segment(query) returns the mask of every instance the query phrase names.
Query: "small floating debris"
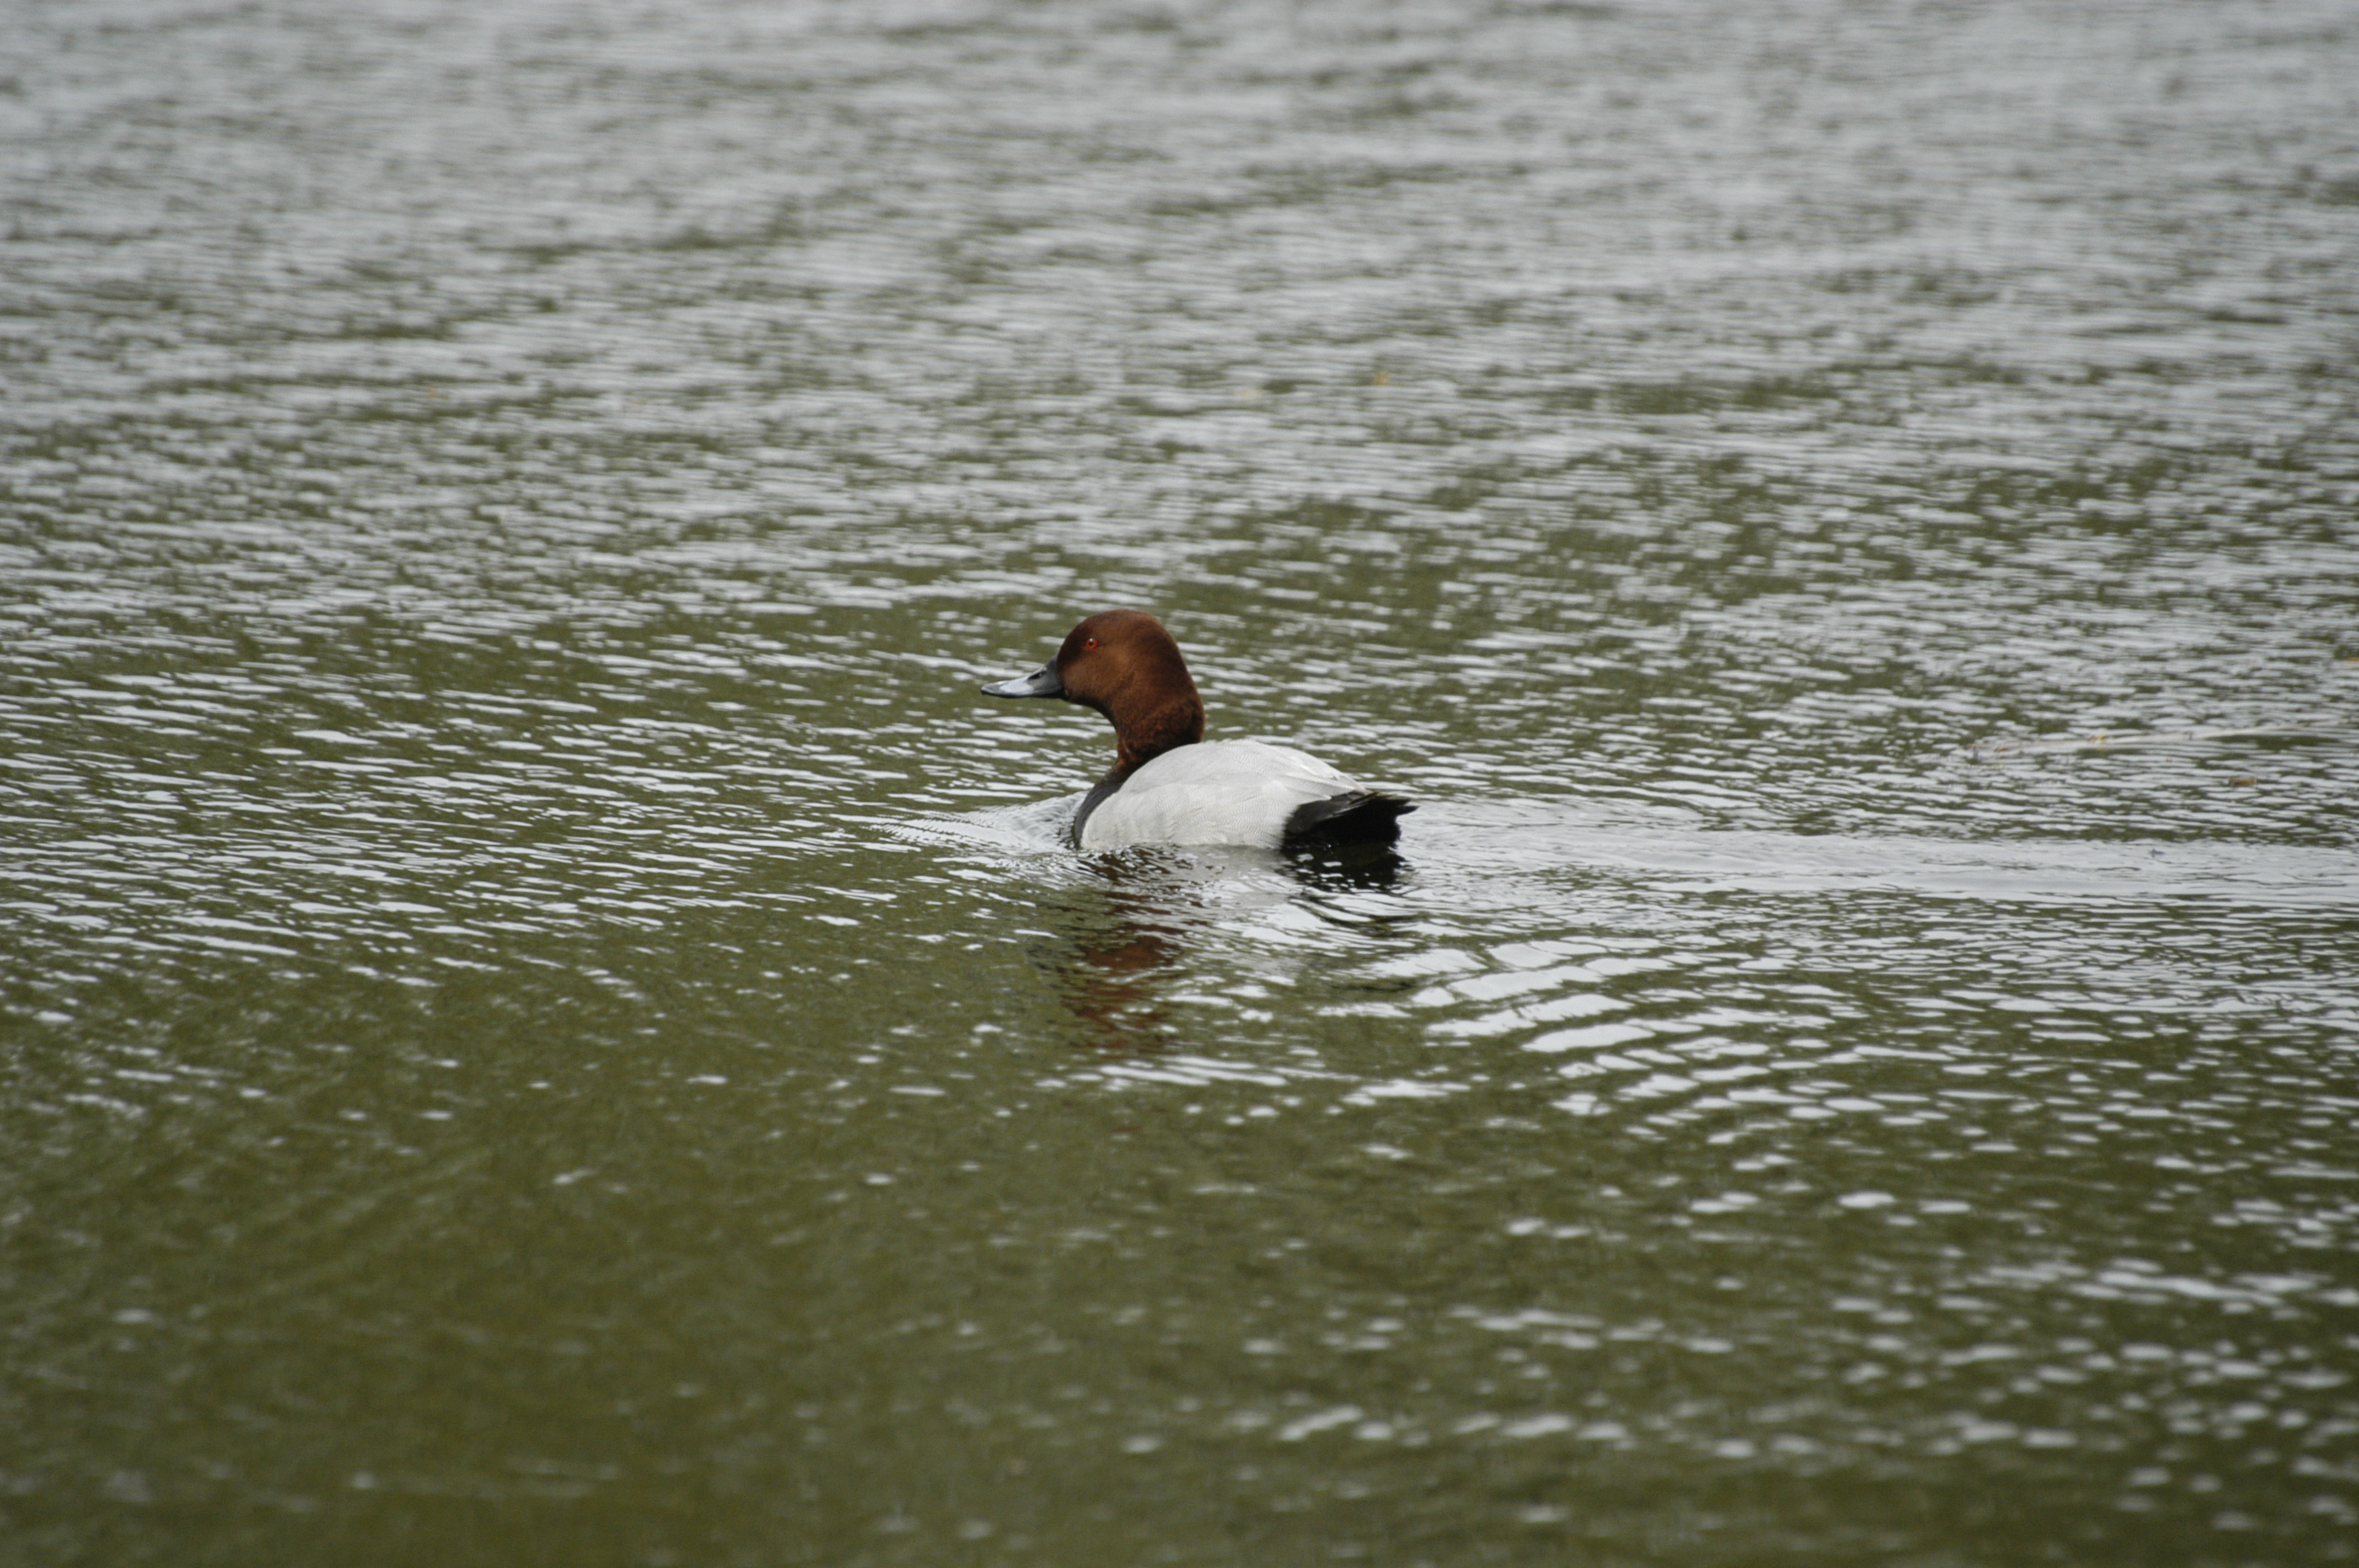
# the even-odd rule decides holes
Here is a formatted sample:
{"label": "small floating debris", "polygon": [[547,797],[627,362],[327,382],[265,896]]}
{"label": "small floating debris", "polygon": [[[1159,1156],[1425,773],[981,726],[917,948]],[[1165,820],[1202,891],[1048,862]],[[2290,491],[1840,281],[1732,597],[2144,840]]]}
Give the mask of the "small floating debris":
{"label": "small floating debris", "polygon": [[2097,731],[2088,735],[2032,740],[1995,740],[1976,742],[1965,749],[1973,761],[1991,760],[2007,756],[2200,745],[2262,739],[2329,741],[2359,740],[2359,730],[2292,727],[2203,728],[2174,731]]}

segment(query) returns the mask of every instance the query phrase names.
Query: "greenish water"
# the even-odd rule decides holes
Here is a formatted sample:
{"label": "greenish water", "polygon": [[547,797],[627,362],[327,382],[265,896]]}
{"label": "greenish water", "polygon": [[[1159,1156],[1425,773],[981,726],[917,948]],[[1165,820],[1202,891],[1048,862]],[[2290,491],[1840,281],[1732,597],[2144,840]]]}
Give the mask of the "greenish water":
{"label": "greenish water", "polygon": [[[33,1563],[2310,1563],[2359,1551],[2359,25],[2339,5],[541,6],[17,6],[0,94],[0,1562]],[[1417,801],[1396,866],[1350,871],[1238,852],[1077,857],[1057,827],[1112,752],[1093,715],[980,698],[1092,610],[1158,611],[1190,654],[1214,735],[1287,738]]]}

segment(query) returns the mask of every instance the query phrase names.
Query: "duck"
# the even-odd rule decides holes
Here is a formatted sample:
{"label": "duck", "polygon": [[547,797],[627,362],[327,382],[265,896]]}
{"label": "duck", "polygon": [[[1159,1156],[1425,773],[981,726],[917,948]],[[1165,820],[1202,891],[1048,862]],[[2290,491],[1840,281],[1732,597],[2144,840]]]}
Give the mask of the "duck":
{"label": "duck", "polygon": [[1036,671],[984,685],[982,693],[997,698],[1057,698],[1093,709],[1113,722],[1116,745],[1115,763],[1082,800],[1071,832],[1078,849],[1093,853],[1144,845],[1255,847],[1270,849],[1392,845],[1399,837],[1398,818],[1416,808],[1403,796],[1364,787],[1334,767],[1297,748],[1255,740],[1204,741],[1204,708],[1179,644],[1158,619],[1144,611],[1119,609],[1092,614],[1071,630],[1054,657]]}

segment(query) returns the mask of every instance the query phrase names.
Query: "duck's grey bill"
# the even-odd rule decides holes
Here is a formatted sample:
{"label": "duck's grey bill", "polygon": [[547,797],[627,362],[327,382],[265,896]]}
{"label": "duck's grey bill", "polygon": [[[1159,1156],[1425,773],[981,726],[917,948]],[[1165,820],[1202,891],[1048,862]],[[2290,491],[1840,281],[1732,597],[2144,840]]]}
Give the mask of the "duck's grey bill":
{"label": "duck's grey bill", "polygon": [[1030,674],[984,685],[980,688],[984,694],[1000,697],[1052,697],[1063,695],[1062,683],[1053,664],[1047,664]]}

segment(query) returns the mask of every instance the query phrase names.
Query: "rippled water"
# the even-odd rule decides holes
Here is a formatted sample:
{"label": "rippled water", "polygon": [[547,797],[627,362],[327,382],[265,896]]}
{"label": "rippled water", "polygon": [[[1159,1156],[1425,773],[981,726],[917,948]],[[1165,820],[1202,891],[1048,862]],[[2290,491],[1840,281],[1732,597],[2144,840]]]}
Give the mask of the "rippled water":
{"label": "rippled water", "polygon": [[[2309,1563],[2353,1556],[2359,1510],[2359,24],[2339,5],[430,5],[82,4],[18,6],[0,83],[0,1558],[20,1563]],[[977,697],[1100,607],[1162,613],[1193,658],[1216,736],[1283,736],[1419,801],[1394,867],[1211,852],[1080,859],[1056,829],[1111,750],[1094,716]]]}

